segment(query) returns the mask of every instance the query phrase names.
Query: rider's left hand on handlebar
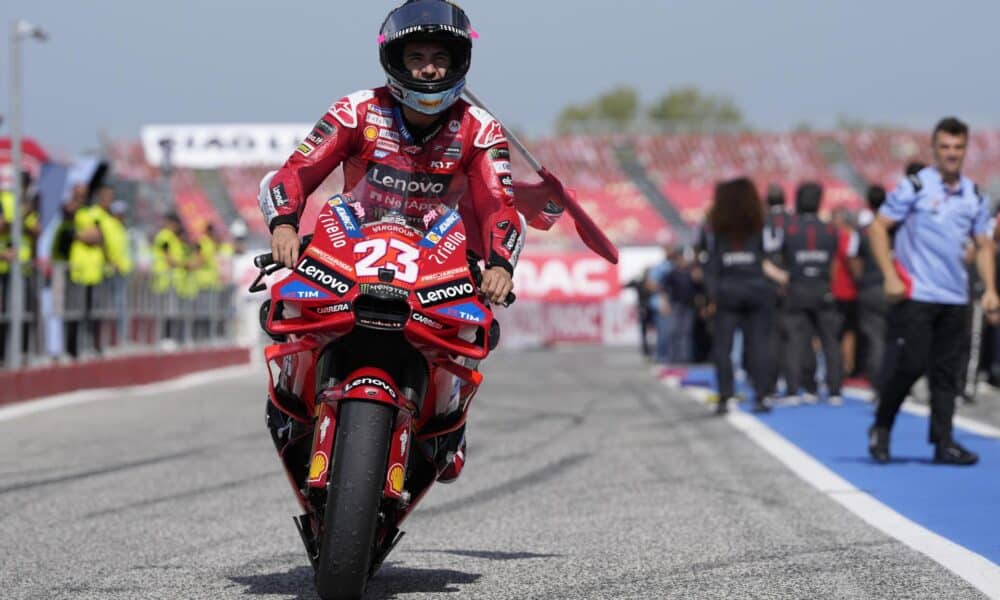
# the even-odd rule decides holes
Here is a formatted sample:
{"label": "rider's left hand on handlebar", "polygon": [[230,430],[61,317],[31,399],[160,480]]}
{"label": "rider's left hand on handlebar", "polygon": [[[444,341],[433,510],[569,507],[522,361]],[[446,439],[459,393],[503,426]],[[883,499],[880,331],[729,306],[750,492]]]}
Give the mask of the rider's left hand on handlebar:
{"label": "rider's left hand on handlebar", "polygon": [[491,303],[498,304],[503,303],[506,298],[508,293],[513,289],[513,283],[511,275],[504,267],[495,266],[486,269],[482,278],[481,291]]}
{"label": "rider's left hand on handlebar", "polygon": [[273,230],[271,241],[271,248],[274,262],[281,264],[289,268],[294,268],[298,258],[300,247],[300,242],[297,230],[292,225],[279,225]]}

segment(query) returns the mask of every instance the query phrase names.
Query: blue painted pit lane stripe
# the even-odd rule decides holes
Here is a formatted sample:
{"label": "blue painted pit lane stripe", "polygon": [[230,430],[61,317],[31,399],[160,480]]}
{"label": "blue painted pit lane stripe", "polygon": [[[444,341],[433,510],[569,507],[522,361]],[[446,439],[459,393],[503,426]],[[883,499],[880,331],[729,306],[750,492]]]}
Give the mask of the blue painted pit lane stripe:
{"label": "blue painted pit lane stripe", "polygon": [[[933,449],[927,442],[927,418],[901,411],[893,432],[892,447],[893,463],[878,466],[868,457],[866,432],[872,421],[872,405],[848,395],[843,406],[815,405],[780,407],[758,418],[739,411],[729,421],[785,463],[799,475],[873,525],[933,558],[989,595],[1000,598],[1000,517],[1000,441],[969,431],[957,423],[956,439],[981,455],[980,464],[972,467],[943,466],[932,464]],[[710,368],[692,368],[678,377],[683,384],[703,389],[702,396],[715,388],[714,374]],[[826,489],[820,482],[841,481],[849,490]],[[797,459],[798,469],[787,458],[797,452],[803,455]],[[761,440],[769,434],[780,442],[771,440],[770,447]],[[976,430],[992,430],[987,425]]]}

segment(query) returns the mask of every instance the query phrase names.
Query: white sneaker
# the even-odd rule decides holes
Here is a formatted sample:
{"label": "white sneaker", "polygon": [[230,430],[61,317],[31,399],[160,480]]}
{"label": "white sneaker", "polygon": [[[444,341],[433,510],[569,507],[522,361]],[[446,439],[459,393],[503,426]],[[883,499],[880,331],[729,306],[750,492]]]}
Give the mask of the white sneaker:
{"label": "white sneaker", "polygon": [[833,395],[828,398],[829,404],[833,406],[841,406],[843,403],[843,398],[839,395]]}
{"label": "white sneaker", "polygon": [[815,405],[818,401],[818,397],[816,394],[808,393],[803,393],[799,395],[802,402],[806,404]]}

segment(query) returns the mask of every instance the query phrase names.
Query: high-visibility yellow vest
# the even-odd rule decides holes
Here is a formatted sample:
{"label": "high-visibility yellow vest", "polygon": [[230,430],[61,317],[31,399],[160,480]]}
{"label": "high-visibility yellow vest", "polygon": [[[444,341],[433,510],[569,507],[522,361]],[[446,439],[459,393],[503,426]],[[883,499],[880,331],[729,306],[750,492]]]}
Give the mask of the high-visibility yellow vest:
{"label": "high-visibility yellow vest", "polygon": [[[105,259],[103,244],[87,244],[75,238],[71,245],[69,258],[70,268],[70,278],[75,284],[90,286],[99,284],[103,280]],[[74,215],[74,226],[77,234],[97,226],[100,230],[100,224],[106,213],[99,205],[79,208]]]}
{"label": "high-visibility yellow vest", "polygon": [[181,244],[184,258],[181,267],[175,267],[173,271],[173,279],[175,288],[178,294],[182,298],[192,298],[198,295],[199,288],[195,270],[190,267],[195,249],[190,245],[181,240]]}
{"label": "high-visibility yellow vest", "polygon": [[[22,236],[19,256],[22,263],[27,266],[32,261],[34,250],[35,236],[29,232],[38,226],[39,218],[38,212],[33,211],[24,216],[22,223]],[[13,241],[10,229],[14,219],[14,194],[7,190],[0,192],[0,208],[4,220],[8,226],[6,232],[0,234],[0,249],[7,249]],[[10,267],[9,263],[5,258],[0,258],[0,273],[9,273]]]}
{"label": "high-visibility yellow vest", "polygon": [[114,268],[120,275],[128,275],[134,269],[130,253],[128,235],[124,223],[116,216],[106,213],[101,222],[101,229],[104,240],[104,248],[108,264]]}
{"label": "high-visibility yellow vest", "polygon": [[175,268],[171,267],[168,258],[176,263],[184,262],[185,256],[184,244],[174,232],[168,228],[162,228],[153,239],[152,285],[153,291],[157,293],[165,293],[172,287]]}
{"label": "high-visibility yellow vest", "polygon": [[215,241],[208,235],[203,235],[198,244],[198,252],[201,258],[202,262],[195,272],[195,275],[198,287],[202,290],[213,290],[218,288],[219,284],[219,280],[218,247]]}

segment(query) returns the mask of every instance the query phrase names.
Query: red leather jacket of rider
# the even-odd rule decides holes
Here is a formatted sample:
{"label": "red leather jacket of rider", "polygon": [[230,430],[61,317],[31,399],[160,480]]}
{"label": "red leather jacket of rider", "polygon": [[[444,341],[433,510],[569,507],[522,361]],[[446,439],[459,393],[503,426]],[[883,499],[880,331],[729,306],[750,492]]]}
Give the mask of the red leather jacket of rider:
{"label": "red leather jacket of rider", "polygon": [[401,109],[384,86],[376,89],[358,91],[335,102],[261,192],[259,204],[271,230],[282,223],[297,226],[307,198],[334,169],[344,164],[345,190],[351,190],[366,173],[375,173],[368,178],[373,185],[391,185],[395,180],[391,164],[393,155],[405,152],[416,166],[445,192],[439,196],[459,197],[455,192],[463,192],[457,207],[467,229],[468,247],[486,261],[487,266],[500,266],[512,273],[523,244],[524,223],[514,207],[514,190],[509,148],[501,124],[486,111],[459,99],[419,140],[408,130]]}

